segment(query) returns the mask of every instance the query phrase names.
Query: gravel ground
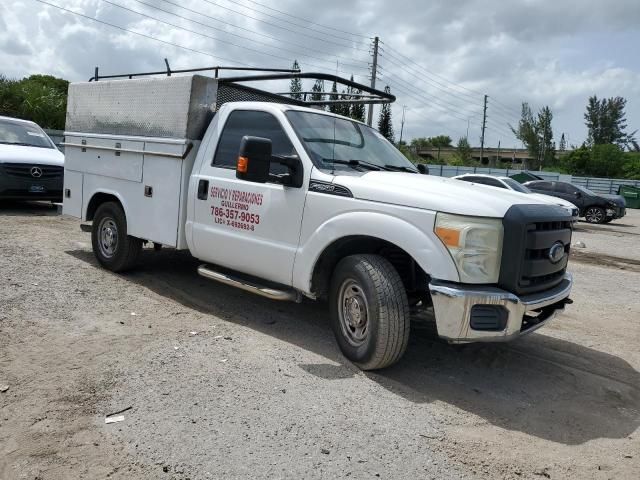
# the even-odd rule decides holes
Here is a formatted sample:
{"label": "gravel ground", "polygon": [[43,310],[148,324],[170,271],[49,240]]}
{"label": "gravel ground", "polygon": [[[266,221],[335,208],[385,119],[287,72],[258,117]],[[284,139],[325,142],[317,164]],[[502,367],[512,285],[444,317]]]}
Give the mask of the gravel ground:
{"label": "gravel ground", "polygon": [[[45,204],[0,205],[0,384],[9,388],[0,394],[0,479],[105,479],[316,478],[520,478],[640,479],[640,267],[637,263],[640,216],[636,210],[620,221],[602,227],[579,224],[574,239],[587,243],[571,264],[576,283],[568,312],[537,333],[509,344],[454,347],[437,341],[429,324],[415,323],[407,355],[398,365],[377,373],[362,373],[349,364],[338,352],[327,322],[326,305],[276,303],[204,280],[195,273],[198,262],[180,251],[145,252],[139,270],[119,276],[98,268],[91,252],[89,235],[79,231],[77,221],[60,216]],[[124,421],[105,425],[105,415],[124,409]]]}

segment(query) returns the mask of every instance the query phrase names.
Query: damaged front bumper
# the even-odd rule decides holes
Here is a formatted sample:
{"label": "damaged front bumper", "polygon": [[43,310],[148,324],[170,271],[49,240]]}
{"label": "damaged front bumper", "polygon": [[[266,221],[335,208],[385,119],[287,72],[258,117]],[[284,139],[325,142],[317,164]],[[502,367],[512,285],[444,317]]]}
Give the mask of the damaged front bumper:
{"label": "damaged front bumper", "polygon": [[440,337],[454,343],[478,342],[483,341],[491,342],[508,341],[536,330],[544,325],[565,309],[565,305],[572,302],[569,298],[573,282],[572,276],[566,273],[561,283],[549,290],[525,296],[519,296],[495,287],[464,285],[450,282],[432,281],[429,286],[434,308],[438,333]]}

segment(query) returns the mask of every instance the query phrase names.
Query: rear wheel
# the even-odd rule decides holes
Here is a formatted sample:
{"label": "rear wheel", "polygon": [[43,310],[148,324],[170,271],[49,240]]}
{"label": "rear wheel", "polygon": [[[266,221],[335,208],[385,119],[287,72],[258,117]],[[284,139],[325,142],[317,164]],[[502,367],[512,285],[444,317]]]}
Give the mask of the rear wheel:
{"label": "rear wheel", "polygon": [[345,258],[339,262],[332,277],[330,292],[330,303],[332,327],[338,344],[343,354],[350,360],[364,370],[372,370],[387,367],[398,361],[405,352],[409,336],[410,316],[407,296],[401,279],[394,267],[385,258],[375,255],[354,255]]}
{"label": "rear wheel", "polygon": [[606,214],[605,210],[599,207],[588,207],[585,212],[585,219],[588,223],[592,223],[597,224],[604,223],[606,219]]}
{"label": "rear wheel", "polygon": [[94,254],[101,265],[110,270],[116,272],[124,271],[133,267],[137,261],[142,247],[142,241],[137,238],[127,235],[126,216],[120,205],[114,202],[106,202],[99,206],[94,216],[92,228],[92,245]]}

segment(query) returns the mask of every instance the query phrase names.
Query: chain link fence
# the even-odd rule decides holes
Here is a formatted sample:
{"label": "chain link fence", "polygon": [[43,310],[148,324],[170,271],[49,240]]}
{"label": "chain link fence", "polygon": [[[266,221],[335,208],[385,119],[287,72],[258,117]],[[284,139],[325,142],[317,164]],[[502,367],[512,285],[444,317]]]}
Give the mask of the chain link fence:
{"label": "chain link fence", "polygon": [[[625,185],[632,186],[640,188],[640,180],[613,179],[590,177],[582,177],[544,171],[539,172],[537,171],[532,173],[546,180],[567,182],[587,188],[598,194],[617,194],[620,186]],[[475,167],[440,165],[429,165],[429,174],[437,176],[450,177],[471,173],[484,174],[495,176],[510,176],[525,171],[518,169],[506,169]]]}

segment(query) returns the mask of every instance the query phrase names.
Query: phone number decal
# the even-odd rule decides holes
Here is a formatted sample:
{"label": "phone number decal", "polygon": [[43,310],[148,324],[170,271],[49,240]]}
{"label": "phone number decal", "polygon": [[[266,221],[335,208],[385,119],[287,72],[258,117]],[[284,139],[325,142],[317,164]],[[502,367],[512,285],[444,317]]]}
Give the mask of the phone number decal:
{"label": "phone number decal", "polygon": [[260,214],[253,211],[257,209],[260,210],[263,204],[263,195],[259,193],[249,192],[213,186],[210,190],[210,196],[213,202],[211,206],[211,214],[214,218],[215,224],[229,227],[246,231],[254,231],[261,222]]}

